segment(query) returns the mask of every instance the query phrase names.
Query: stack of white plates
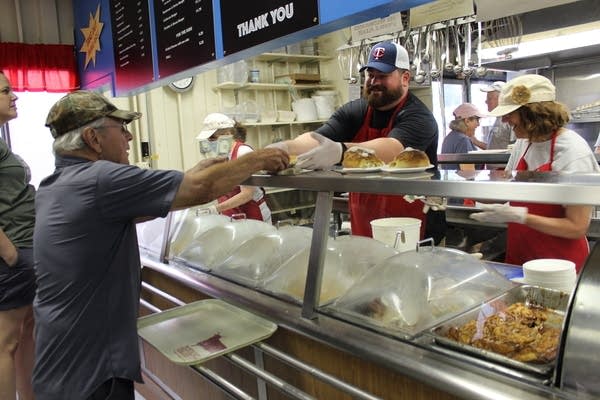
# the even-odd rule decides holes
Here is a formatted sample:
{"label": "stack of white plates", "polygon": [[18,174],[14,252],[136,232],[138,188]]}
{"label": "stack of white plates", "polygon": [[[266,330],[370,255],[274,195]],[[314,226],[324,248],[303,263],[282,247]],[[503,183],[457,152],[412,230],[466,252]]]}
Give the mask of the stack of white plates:
{"label": "stack of white plates", "polygon": [[576,274],[575,265],[572,261],[560,259],[535,259],[527,262],[523,264],[524,283],[537,286],[569,292],[573,291],[576,281]]}

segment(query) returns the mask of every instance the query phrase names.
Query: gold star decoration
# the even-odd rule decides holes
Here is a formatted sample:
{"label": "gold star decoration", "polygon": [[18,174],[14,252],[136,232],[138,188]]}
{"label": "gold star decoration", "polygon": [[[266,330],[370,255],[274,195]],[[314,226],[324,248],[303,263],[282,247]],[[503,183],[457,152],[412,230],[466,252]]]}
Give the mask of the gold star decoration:
{"label": "gold star decoration", "polygon": [[95,15],[89,14],[89,23],[88,27],[82,28],[80,29],[84,36],[84,41],[79,51],[86,53],[84,69],[87,69],[88,63],[92,60],[95,67],[96,52],[101,50],[100,47],[100,36],[104,23],[100,22],[100,4],[98,4]]}

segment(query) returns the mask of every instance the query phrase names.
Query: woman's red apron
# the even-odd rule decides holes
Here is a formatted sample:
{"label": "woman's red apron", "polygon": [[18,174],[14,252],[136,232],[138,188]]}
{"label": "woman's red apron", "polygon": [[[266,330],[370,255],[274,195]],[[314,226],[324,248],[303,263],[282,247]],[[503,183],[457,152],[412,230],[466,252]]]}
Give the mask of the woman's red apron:
{"label": "woman's red apron", "polygon": [[[264,217],[260,207],[260,206],[265,203],[264,191],[263,195],[259,201],[252,200],[237,207],[222,211],[222,214],[229,216],[242,213],[246,215],[246,218],[264,221]],[[218,202],[221,203],[234,196],[240,193],[240,189],[237,185],[232,191],[218,198]],[[230,159],[233,160],[237,159],[239,147],[245,144],[235,140],[232,150]]]}
{"label": "woman's red apron", "polygon": [[[349,200],[352,234],[357,235],[372,237],[372,233],[370,221],[380,218],[393,217],[413,217],[421,220],[421,230],[420,237],[423,238],[425,230],[426,216],[423,212],[423,203],[419,201],[409,203],[403,199],[403,195],[387,195],[363,193],[350,193]],[[381,129],[371,128],[370,125],[373,113],[373,108],[369,106],[363,124],[352,141],[359,143],[383,137],[387,137],[393,127],[396,116],[406,102],[406,97],[396,108],[386,127]]]}
{"label": "woman's red apron", "polygon": [[[531,228],[523,224],[509,223],[507,231],[507,245],[505,262],[520,265],[527,261],[540,258],[555,258],[571,260],[575,263],[578,273],[582,267],[589,253],[589,245],[586,237],[575,239],[568,239],[546,234]],[[529,213],[548,217],[561,218],[565,217],[565,208],[559,205],[519,202],[511,202],[511,206],[518,206],[527,207]],[[552,171],[552,166],[556,137],[556,132],[551,139],[550,158],[549,162],[540,166],[536,171]],[[525,156],[531,145],[530,144],[516,166],[516,171],[527,171],[528,167]]]}

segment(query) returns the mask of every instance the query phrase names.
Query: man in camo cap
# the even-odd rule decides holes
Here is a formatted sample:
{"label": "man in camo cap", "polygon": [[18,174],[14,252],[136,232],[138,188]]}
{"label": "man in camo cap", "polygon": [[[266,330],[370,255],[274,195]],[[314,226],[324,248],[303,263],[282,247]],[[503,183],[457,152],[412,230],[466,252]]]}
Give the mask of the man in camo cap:
{"label": "man in camo cap", "polygon": [[46,126],[50,128],[52,136],[56,138],[67,132],[103,117],[110,117],[128,123],[141,117],[141,113],[129,111],[120,110],[105,97],[97,93],[88,91],[76,91],[60,99],[51,109],[47,117]]}
{"label": "man in camo cap", "polygon": [[102,95],[87,91],[78,91],[66,95],[51,108],[46,123],[55,139],[53,145],[56,158],[56,171],[41,182],[36,198],[36,222],[34,234],[34,251],[38,289],[34,303],[36,323],[36,358],[33,377],[35,396],[39,400],[88,399],[134,399],[134,381],[141,382],[136,324],[140,290],[140,261],[134,220],[141,217],[164,217],[169,211],[206,203],[228,192],[258,170],[278,171],[287,167],[289,160],[288,155],[279,149],[258,150],[232,161],[221,159],[204,160],[185,173],[172,170],[150,170],[128,165],[128,150],[132,135],[126,124],[142,116],[137,112],[120,110]]}

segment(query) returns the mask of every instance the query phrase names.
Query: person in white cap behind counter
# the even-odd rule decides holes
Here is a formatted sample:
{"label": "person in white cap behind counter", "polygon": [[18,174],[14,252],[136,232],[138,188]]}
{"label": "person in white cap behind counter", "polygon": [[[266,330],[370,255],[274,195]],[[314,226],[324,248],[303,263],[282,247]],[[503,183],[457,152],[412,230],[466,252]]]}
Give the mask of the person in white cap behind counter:
{"label": "person in white cap behind counter", "polygon": [[[515,139],[514,134],[510,125],[502,121],[502,118],[496,118],[496,119],[490,131],[487,139],[487,143],[483,143],[483,145],[476,143],[481,149],[506,149],[510,143],[514,142]],[[498,106],[498,101],[500,93],[506,82],[496,81],[485,87],[481,88],[481,92],[486,92],[486,102],[489,113]]]}
{"label": "person in white cap behind counter", "polygon": [[[298,156],[296,165],[300,168],[315,169],[325,169],[341,162],[345,149],[357,145],[374,150],[376,155],[384,162],[388,163],[407,147],[424,151],[433,165],[437,165],[438,128],[436,120],[425,104],[409,91],[410,65],[407,50],[394,42],[380,42],[371,48],[367,64],[360,69],[366,73],[362,98],[344,104],[320,127],[314,131],[305,133],[292,140],[275,143],[269,146],[277,147]],[[433,237],[437,244],[445,234],[445,214],[432,208],[427,214],[423,214],[423,204],[419,202],[408,203],[401,195],[386,195],[359,193],[350,193],[349,204],[352,231],[353,235],[372,236],[370,221],[379,218],[399,216],[422,219],[422,237]]]}
{"label": "person in white cap behind counter", "polygon": [[[512,152],[505,171],[551,171],[574,172],[600,172],[600,168],[590,147],[584,139],[577,133],[564,127],[570,121],[566,107],[556,101],[554,85],[544,76],[528,74],[513,79],[504,86],[500,95],[499,104],[491,113],[510,125],[518,139]],[[495,204],[482,206],[483,212],[471,214],[471,218],[485,222],[508,223],[507,235],[506,262],[514,264],[522,264],[527,261],[539,258],[558,258],[574,261],[579,272],[589,253],[589,247],[586,237],[591,218],[592,206],[561,205],[515,202],[509,204]]]}
{"label": "person in white cap behind counter", "polygon": [[[199,142],[207,141],[204,147],[222,147],[213,151],[219,153],[227,152],[229,160],[234,160],[243,155],[253,152],[253,148],[245,143],[246,137],[246,128],[226,115],[219,113],[211,113],[205,117],[203,128],[196,138]],[[215,214],[220,213],[230,216],[237,214],[245,214],[246,218],[272,223],[271,216],[271,211],[266,202],[264,189],[260,187],[239,185],[235,187],[232,191],[218,198],[218,203],[204,208],[209,213]]]}

